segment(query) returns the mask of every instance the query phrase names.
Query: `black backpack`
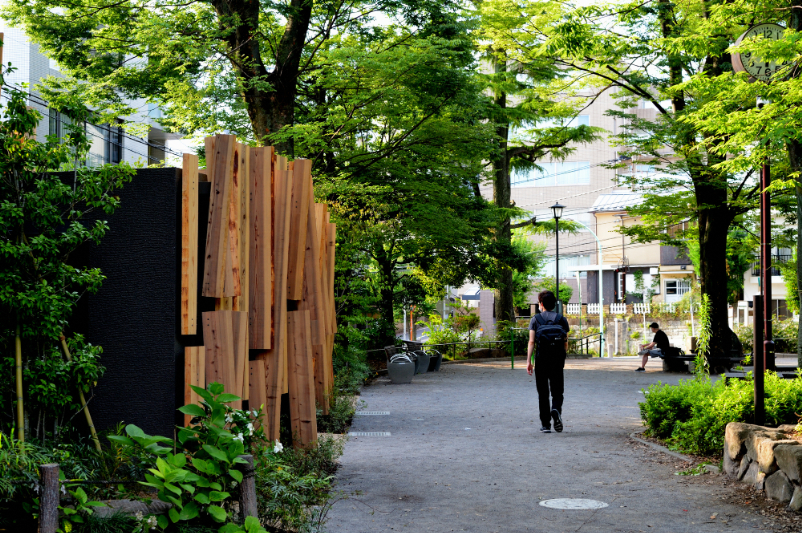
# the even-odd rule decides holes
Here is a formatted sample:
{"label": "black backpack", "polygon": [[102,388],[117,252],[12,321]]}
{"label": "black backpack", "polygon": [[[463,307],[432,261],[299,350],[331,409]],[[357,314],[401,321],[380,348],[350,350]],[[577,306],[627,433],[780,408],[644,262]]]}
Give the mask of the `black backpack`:
{"label": "black backpack", "polygon": [[[557,313],[551,312],[543,312],[535,316],[536,329],[535,336],[537,347],[536,357],[558,355],[565,355],[565,343],[567,339],[567,335],[564,329],[559,323],[563,317]],[[549,317],[544,316],[549,314]]]}

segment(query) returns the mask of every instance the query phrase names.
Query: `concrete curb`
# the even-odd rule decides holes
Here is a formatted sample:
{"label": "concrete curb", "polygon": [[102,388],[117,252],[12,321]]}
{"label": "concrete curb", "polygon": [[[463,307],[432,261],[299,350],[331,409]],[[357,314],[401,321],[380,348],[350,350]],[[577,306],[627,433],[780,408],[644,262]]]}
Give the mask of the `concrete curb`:
{"label": "concrete curb", "polygon": [[656,450],[671,456],[678,459],[688,462],[692,462],[693,460],[691,457],[672,451],[665,447],[646,440],[642,439],[638,437],[639,433],[634,432],[630,434],[630,438],[648,446]]}

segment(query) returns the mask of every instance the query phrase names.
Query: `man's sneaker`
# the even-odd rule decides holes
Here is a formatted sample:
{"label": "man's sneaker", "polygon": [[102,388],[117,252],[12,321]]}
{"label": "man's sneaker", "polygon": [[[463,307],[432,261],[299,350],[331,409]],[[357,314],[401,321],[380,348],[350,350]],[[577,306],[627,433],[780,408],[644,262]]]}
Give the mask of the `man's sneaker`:
{"label": "man's sneaker", "polygon": [[548,426],[543,426],[539,429],[543,433],[551,433],[551,428]]}
{"label": "man's sneaker", "polygon": [[640,367],[635,370],[637,372],[645,372],[645,368],[641,367]]}
{"label": "man's sneaker", "polygon": [[556,432],[563,432],[563,425],[560,412],[554,408],[551,412],[551,416],[554,422],[554,428]]}

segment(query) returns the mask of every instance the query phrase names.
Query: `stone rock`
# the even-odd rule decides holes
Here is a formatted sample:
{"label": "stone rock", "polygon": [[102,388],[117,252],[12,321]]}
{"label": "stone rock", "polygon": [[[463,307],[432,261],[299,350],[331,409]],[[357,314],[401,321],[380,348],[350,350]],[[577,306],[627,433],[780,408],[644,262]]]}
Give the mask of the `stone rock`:
{"label": "stone rock", "polygon": [[787,436],[775,429],[764,428],[759,426],[752,426],[756,429],[750,432],[745,441],[747,453],[753,461],[759,461],[759,447],[768,443],[784,439]]}
{"label": "stone rock", "polygon": [[791,483],[782,471],[779,471],[766,478],[765,483],[765,491],[768,498],[783,502],[790,502],[794,491],[794,489]]}
{"label": "stone rock", "polygon": [[789,504],[789,508],[794,511],[798,512],[802,510],[802,488],[798,487],[795,487],[793,495]]}
{"label": "stone rock", "polygon": [[762,483],[765,478],[765,474],[759,470],[759,465],[755,462],[750,462],[748,467],[744,475],[741,480],[745,483],[751,484],[760,490],[762,489]]}
{"label": "stone rock", "polygon": [[751,431],[760,427],[748,424],[736,422],[732,422],[726,425],[725,434],[725,449],[729,454],[733,461],[738,462],[746,451],[745,446],[745,442]]}
{"label": "stone rock", "polygon": [[791,434],[795,432],[796,430],[796,425],[794,424],[782,424],[784,425],[780,425],[777,429],[782,432],[787,434]]}
{"label": "stone rock", "polygon": [[740,464],[737,475],[737,479],[742,480],[748,470],[749,466],[752,462],[748,455],[744,455],[740,462]]}
{"label": "stone rock", "polygon": [[725,444],[725,448],[723,462],[724,473],[728,475],[733,477],[737,477],[738,475],[740,464],[732,459],[731,459]]}
{"label": "stone rock", "polygon": [[789,478],[797,483],[802,483],[802,445],[795,441],[794,444],[782,444],[777,446],[774,451],[776,461],[779,467]]}
{"label": "stone rock", "polygon": [[778,466],[775,460],[775,449],[778,445],[785,444],[796,444],[796,440],[790,440],[786,439],[782,440],[775,440],[763,439],[758,442],[757,447],[757,458],[761,471],[767,474],[772,474],[778,470]]}

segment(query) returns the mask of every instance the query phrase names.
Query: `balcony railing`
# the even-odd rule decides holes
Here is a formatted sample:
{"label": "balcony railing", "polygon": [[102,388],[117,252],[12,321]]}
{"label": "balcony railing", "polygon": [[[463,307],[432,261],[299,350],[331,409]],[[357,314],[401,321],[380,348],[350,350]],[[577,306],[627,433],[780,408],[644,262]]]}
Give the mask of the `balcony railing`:
{"label": "balcony railing", "polygon": [[[790,254],[772,254],[772,265],[776,265],[783,264],[791,260],[793,256]],[[761,262],[757,261],[752,264],[751,275],[754,277],[760,277],[760,263]],[[780,276],[781,272],[779,268],[774,266],[770,269],[772,276]]]}

